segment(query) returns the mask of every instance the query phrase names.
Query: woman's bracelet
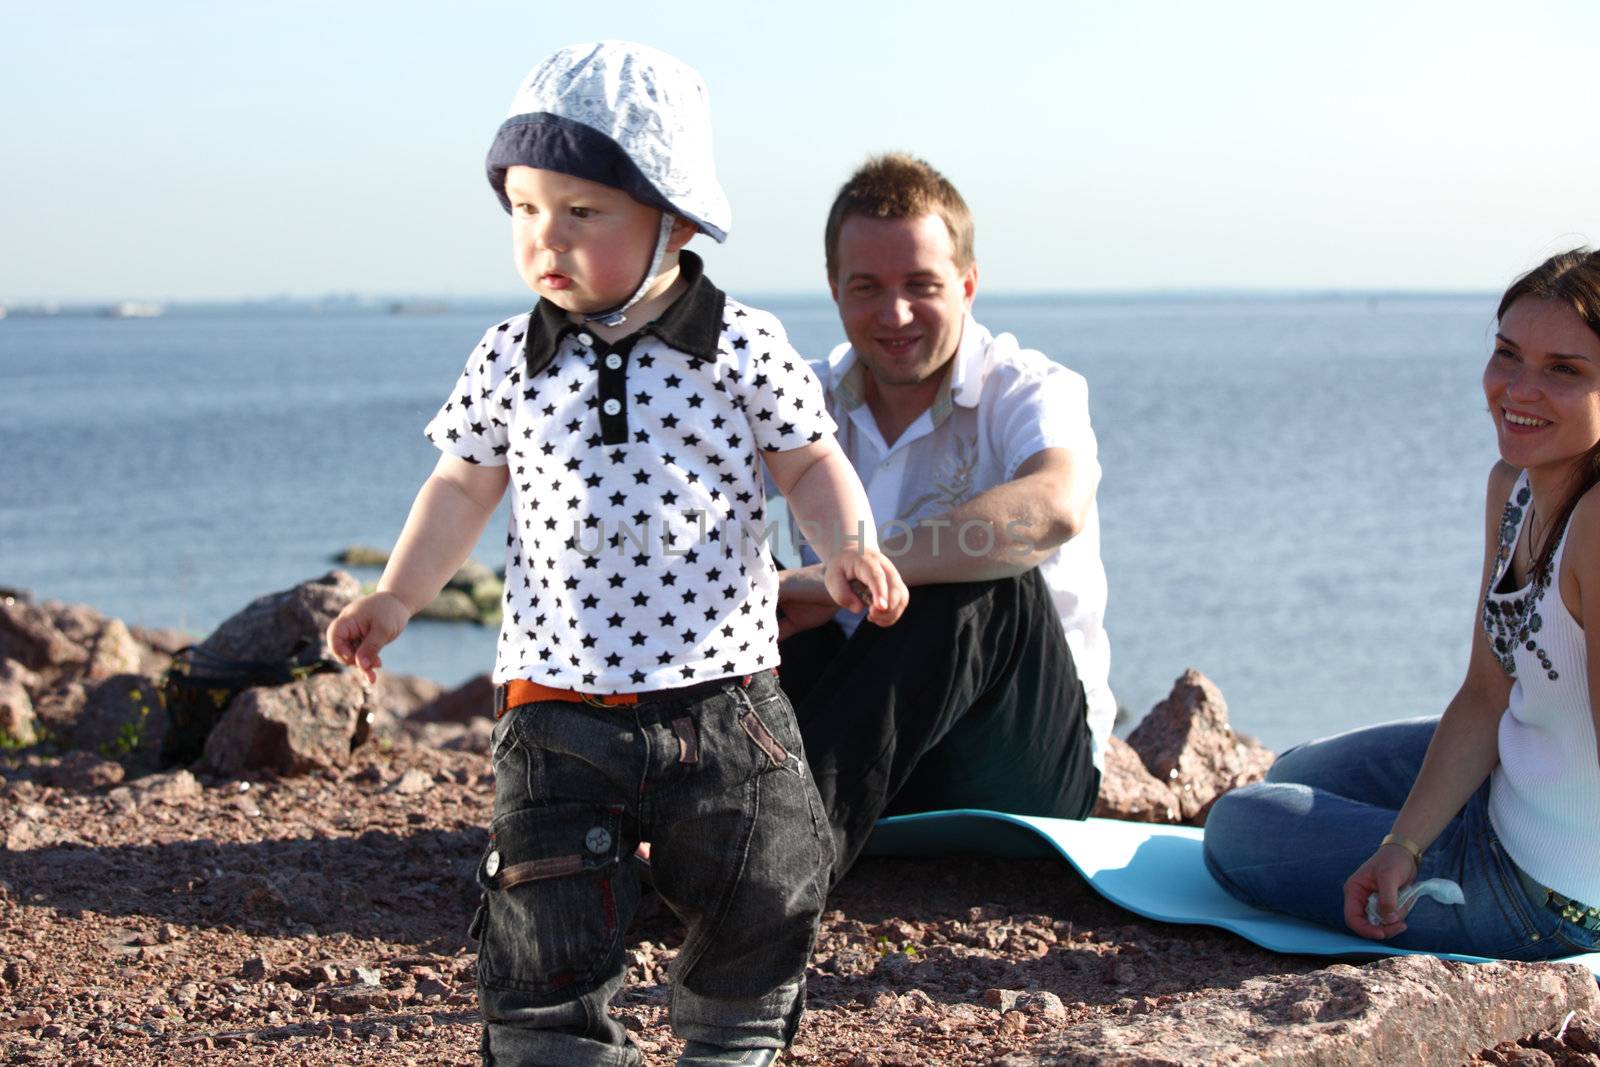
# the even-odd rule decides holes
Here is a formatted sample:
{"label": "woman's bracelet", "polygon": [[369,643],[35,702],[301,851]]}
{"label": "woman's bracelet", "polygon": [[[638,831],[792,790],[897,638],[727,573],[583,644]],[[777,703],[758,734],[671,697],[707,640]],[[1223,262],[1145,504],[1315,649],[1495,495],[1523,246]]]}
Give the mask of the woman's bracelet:
{"label": "woman's bracelet", "polygon": [[1402,835],[1392,832],[1385,835],[1380,842],[1380,846],[1393,844],[1398,846],[1410,853],[1419,871],[1423,852],[1423,848],[1410,839]]}

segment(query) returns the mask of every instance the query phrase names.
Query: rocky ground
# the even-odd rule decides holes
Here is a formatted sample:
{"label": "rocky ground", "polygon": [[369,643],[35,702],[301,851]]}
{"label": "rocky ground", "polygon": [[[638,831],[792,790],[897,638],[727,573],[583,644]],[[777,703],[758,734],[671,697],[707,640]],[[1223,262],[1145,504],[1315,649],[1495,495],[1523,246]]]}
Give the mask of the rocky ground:
{"label": "rocky ground", "polygon": [[[478,1062],[472,943],[464,935],[477,895],[471,879],[492,797],[481,682],[450,695],[415,680],[352,696],[339,676],[321,676],[229,704],[226,727],[193,770],[150,771],[161,708],[146,698],[179,638],[128,630],[79,607],[0,602],[0,720],[36,739],[0,754],[0,1046],[9,1064],[466,1064]],[[962,858],[866,860],[836,889],[809,972],[810,1007],[787,1063],[842,1065],[1097,1063],[1389,1063],[1600,1064],[1600,994],[1591,975],[1574,967],[1452,964],[1419,957],[1356,966],[1272,955],[1224,932],[1145,922],[1103,901],[1063,863]],[[1220,693],[1192,674],[1114,755],[1108,814],[1198,819],[1217,790],[1260,772],[1260,752],[1227,731]],[[666,1024],[666,969],[678,946],[672,917],[648,901],[630,935],[630,985],[616,1006],[649,1064],[670,1064],[678,1047]],[[248,619],[218,631],[242,652],[257,630],[308,629],[350,590],[333,580],[240,613]]]}

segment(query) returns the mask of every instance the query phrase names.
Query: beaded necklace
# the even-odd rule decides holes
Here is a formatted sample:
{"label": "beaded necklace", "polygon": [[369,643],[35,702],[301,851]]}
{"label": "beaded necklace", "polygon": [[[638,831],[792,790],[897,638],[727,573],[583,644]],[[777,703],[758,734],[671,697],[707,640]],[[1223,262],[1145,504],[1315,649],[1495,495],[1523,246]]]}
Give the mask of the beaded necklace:
{"label": "beaded necklace", "polygon": [[1550,681],[1560,678],[1548,654],[1535,637],[1542,630],[1543,620],[1536,607],[1550,583],[1552,567],[1548,565],[1531,574],[1529,583],[1520,595],[1508,595],[1508,599],[1496,599],[1496,590],[1509,570],[1526,516],[1529,538],[1530,571],[1535,561],[1532,542],[1533,504],[1531,489],[1524,483],[1518,486],[1505,506],[1500,525],[1493,582],[1485,598],[1482,616],[1487,636],[1496,655],[1508,675],[1516,677],[1514,649],[1519,644],[1535,655]]}

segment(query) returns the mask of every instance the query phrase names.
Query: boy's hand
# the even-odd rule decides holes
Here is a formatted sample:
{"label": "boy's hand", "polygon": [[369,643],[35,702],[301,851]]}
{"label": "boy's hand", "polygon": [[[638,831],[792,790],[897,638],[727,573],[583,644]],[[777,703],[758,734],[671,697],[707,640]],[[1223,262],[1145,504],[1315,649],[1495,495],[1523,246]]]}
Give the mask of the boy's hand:
{"label": "boy's hand", "polygon": [[388,592],[379,592],[362,597],[348,605],[329,625],[326,637],[334,656],[342,662],[360,670],[369,684],[375,681],[375,671],[382,666],[379,651],[398,636],[410,619],[411,613],[399,596]]}
{"label": "boy's hand", "polygon": [[837,604],[854,612],[866,611],[868,620],[879,626],[888,626],[897,621],[908,603],[909,594],[898,571],[886,556],[875,550],[866,551],[847,549],[836,553],[827,563],[822,576],[829,594]]}

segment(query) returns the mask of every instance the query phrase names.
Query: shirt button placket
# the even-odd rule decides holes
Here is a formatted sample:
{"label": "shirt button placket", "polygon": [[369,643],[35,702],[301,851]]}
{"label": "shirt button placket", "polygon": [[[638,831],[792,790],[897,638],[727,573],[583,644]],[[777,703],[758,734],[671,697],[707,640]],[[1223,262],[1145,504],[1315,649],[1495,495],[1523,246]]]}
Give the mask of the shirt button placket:
{"label": "shirt button placket", "polygon": [[628,438],[626,382],[627,359],[631,345],[625,340],[622,347],[606,353],[597,361],[598,373],[598,391],[601,402],[600,409],[601,437],[605,445],[627,444]]}

